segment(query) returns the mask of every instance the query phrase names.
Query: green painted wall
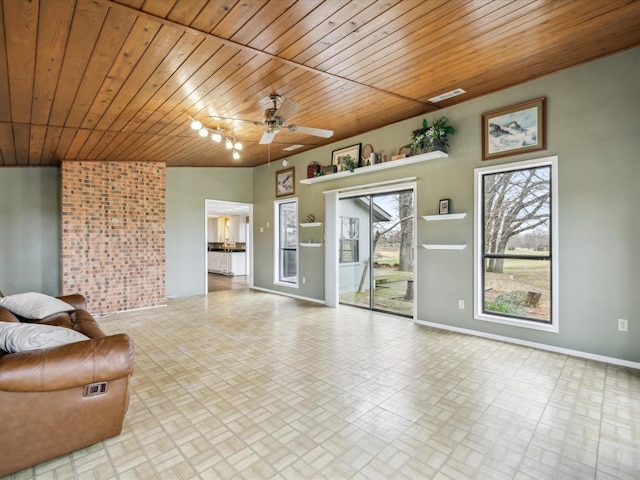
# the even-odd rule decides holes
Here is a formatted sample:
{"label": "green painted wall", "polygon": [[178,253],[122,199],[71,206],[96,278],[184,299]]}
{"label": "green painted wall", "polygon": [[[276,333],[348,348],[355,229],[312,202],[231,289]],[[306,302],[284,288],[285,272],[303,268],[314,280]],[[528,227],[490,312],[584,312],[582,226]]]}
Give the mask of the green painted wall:
{"label": "green painted wall", "polygon": [[[445,112],[459,133],[451,139],[450,158],[311,186],[295,185],[301,219],[310,213],[324,221],[324,190],[411,176],[418,176],[417,215],[435,214],[439,198],[451,198],[453,210],[473,213],[473,168],[550,155],[559,156],[560,314],[560,333],[555,334],[481,322],[473,320],[473,215],[442,232],[421,219],[418,223],[418,243],[434,240],[464,242],[470,245],[463,252],[440,252],[435,254],[419,248],[417,257],[418,319],[462,328],[640,362],[640,296],[638,292],[640,264],[636,238],[640,238],[640,166],[637,161],[640,142],[637,129],[640,112],[640,93],[636,85],[640,72],[640,52],[638,48],[449,108],[430,116],[430,120]],[[273,286],[273,209],[275,172],[283,168],[280,161],[252,169],[167,168],[167,295],[183,296],[201,294],[204,288],[205,234],[205,198],[254,204],[254,285],[319,300],[324,300],[324,249],[300,249],[300,271],[307,281],[297,289]],[[31,290],[59,294],[60,189],[58,168],[5,168],[0,169],[0,289],[8,294]],[[548,149],[538,154],[520,155],[490,162],[481,162],[480,123],[481,113],[546,95]],[[418,117],[288,158],[296,168],[296,179],[306,177],[306,165],[314,160],[327,165],[332,150],[359,142],[372,144],[376,150],[383,148],[390,154],[409,141],[409,133],[419,125],[422,117]],[[617,318],[629,319],[629,333],[617,332]],[[465,301],[466,310],[458,310],[458,298]]]}
{"label": "green painted wall", "polygon": [[60,295],[60,181],[58,168],[17,168],[0,168],[0,290],[6,295],[31,291],[36,291],[51,295]]}
{"label": "green painted wall", "polygon": [[[449,158],[308,186],[295,184],[301,219],[311,212],[324,221],[322,191],[412,176],[418,176],[417,211],[419,216],[437,213],[438,199],[451,198],[454,212],[469,212],[462,222],[418,222],[418,244],[429,242],[467,243],[468,247],[460,252],[434,252],[419,248],[417,254],[417,319],[442,324],[633,361],[640,362],[640,298],[637,291],[640,284],[640,258],[637,245],[640,234],[640,178],[638,120],[640,113],[640,90],[636,87],[640,73],[640,48],[632,50],[448,108],[427,116],[430,121],[444,113],[459,132],[450,141]],[[560,332],[556,334],[478,321],[473,319],[473,174],[477,167],[549,156],[559,156],[559,192]],[[324,299],[324,276],[323,249],[300,249],[300,275],[306,277],[306,284],[294,289],[273,285],[273,230],[266,225],[273,226],[274,175],[282,166],[280,161],[255,169],[254,200],[255,286],[320,300]],[[481,162],[481,113],[544,96],[547,98],[547,151]],[[296,166],[296,179],[306,178],[306,166],[313,160],[327,165],[330,161],[332,150],[360,142],[391,153],[409,141],[409,133],[420,125],[422,116],[288,158],[289,164]],[[617,318],[629,319],[629,333],[617,332]],[[458,299],[465,300],[465,310],[458,309]]]}
{"label": "green painted wall", "polygon": [[253,168],[167,168],[166,217],[166,295],[181,297],[205,293],[206,242],[206,222],[205,201],[209,199],[247,203],[253,203]]}

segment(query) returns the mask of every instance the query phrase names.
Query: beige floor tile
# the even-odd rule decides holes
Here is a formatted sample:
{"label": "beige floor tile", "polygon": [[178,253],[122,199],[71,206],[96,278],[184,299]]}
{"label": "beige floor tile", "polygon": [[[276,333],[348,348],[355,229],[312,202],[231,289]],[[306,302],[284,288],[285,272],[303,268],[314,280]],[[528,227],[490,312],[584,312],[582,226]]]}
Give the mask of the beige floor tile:
{"label": "beige floor tile", "polygon": [[167,307],[111,315],[98,319],[107,333],[128,332],[136,344],[136,370],[131,382],[131,400],[122,435],[12,475],[10,479],[235,479],[242,480],[283,479],[439,479],[640,479],[640,371],[416,325],[404,318],[347,307],[332,309],[284,297],[242,289],[168,301]]}

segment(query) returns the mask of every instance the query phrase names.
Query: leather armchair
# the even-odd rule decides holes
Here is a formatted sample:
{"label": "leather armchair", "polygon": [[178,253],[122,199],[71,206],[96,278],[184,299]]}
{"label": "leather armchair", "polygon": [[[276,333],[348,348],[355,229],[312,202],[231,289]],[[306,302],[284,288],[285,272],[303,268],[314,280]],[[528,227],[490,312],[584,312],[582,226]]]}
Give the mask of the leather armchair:
{"label": "leather armchair", "polygon": [[[105,335],[95,320],[86,310],[85,298],[81,295],[58,297],[75,307],[75,311],[52,315],[36,322],[71,328],[87,336],[89,340],[48,348],[8,354],[0,350],[0,410],[2,414],[2,427],[0,431],[0,476],[15,472],[120,434],[129,401],[129,382],[134,367],[134,346],[127,334]],[[19,321],[10,311],[0,307],[0,321]]]}

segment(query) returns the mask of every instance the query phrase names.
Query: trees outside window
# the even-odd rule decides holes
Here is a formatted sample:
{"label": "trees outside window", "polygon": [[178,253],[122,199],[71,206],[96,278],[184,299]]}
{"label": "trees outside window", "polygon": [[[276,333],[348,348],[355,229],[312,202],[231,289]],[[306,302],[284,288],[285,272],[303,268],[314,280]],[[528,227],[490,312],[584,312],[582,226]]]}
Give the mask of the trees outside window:
{"label": "trees outside window", "polygon": [[523,325],[532,325],[556,331],[554,304],[557,284],[555,223],[556,219],[555,173],[556,167],[555,157],[540,160],[476,169],[476,318]]}
{"label": "trees outside window", "polygon": [[297,286],[298,272],[298,256],[297,247],[298,243],[297,200],[278,201],[275,202],[275,213],[274,217],[277,219],[275,244],[277,249],[275,271],[275,282],[278,283]]}

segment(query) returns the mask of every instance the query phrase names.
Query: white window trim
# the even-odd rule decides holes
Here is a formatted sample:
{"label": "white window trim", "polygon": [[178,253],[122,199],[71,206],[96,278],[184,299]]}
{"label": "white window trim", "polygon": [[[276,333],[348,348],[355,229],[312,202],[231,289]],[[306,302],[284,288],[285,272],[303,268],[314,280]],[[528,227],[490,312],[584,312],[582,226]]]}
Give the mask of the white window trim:
{"label": "white window trim", "polygon": [[280,221],[280,215],[279,208],[282,203],[296,203],[296,212],[298,212],[298,198],[286,198],[288,199],[276,200],[274,202],[274,256],[273,281],[274,285],[277,285],[296,289],[299,288],[299,273],[300,269],[299,256],[299,247],[298,243],[299,229],[296,230],[297,234],[296,243],[296,278],[295,282],[284,282],[280,280],[280,253],[279,249]]}
{"label": "white window trim", "polygon": [[[506,164],[478,168],[474,169],[474,196],[475,200],[474,213],[474,236],[475,240],[474,249],[474,318],[478,320],[555,333],[559,333],[559,258],[558,239],[559,235],[558,222],[559,201],[558,194],[558,156],[551,156],[542,158]],[[483,271],[482,250],[482,233],[483,229],[482,208],[483,204],[481,183],[483,175],[530,168],[540,167],[543,166],[551,166],[551,243],[552,247],[551,270],[552,285],[551,290],[551,323],[542,323],[530,320],[518,319],[483,313],[483,297],[481,276]]]}

